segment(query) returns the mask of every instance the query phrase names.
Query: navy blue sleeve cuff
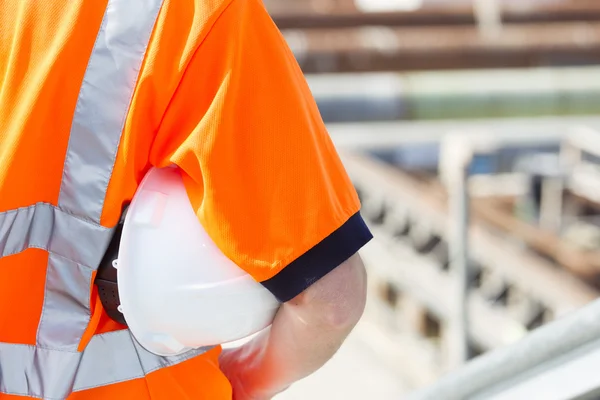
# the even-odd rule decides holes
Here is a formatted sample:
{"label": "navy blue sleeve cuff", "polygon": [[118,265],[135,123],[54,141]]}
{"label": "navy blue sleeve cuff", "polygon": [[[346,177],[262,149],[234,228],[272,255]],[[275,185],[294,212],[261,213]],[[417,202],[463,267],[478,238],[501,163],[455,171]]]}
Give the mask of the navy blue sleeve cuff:
{"label": "navy blue sleeve cuff", "polygon": [[275,276],[261,283],[281,302],[286,302],[294,298],[352,256],[374,237],[358,212],[351,217],[339,228],[315,246],[291,263]]}

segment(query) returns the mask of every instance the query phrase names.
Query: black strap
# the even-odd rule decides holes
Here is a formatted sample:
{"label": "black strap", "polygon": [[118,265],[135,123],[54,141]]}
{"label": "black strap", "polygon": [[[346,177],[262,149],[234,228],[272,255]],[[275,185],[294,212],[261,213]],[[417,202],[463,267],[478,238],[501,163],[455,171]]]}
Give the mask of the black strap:
{"label": "black strap", "polygon": [[123,213],[120,221],[116,228],[113,236],[106,252],[98,268],[95,283],[98,288],[98,293],[102,304],[108,316],[112,319],[124,325],[127,325],[123,315],[118,309],[120,302],[118,290],[117,275],[117,271],[113,266],[113,261],[117,259],[123,227],[125,217],[127,210],[126,208]]}

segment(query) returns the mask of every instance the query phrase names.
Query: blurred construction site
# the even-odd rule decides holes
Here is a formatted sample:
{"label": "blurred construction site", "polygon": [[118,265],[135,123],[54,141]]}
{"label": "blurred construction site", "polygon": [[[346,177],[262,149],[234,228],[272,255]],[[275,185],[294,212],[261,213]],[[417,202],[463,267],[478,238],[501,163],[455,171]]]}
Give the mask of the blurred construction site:
{"label": "blurred construction site", "polygon": [[[558,358],[597,339],[593,305],[600,291],[600,0],[264,0],[305,74],[330,133],[344,161],[362,201],[362,213],[376,237],[361,253],[369,272],[369,301],[362,321],[334,359],[314,375],[297,384],[277,399],[398,399],[418,393],[414,398],[451,399],[588,399],[600,386],[598,379],[579,369],[557,372]],[[462,378],[466,382],[487,382],[461,394],[451,390],[440,396],[440,378],[450,387]],[[574,389],[564,389],[577,379],[586,381]],[[580,354],[593,355],[594,346]],[[496,387],[494,395],[481,392]],[[589,313],[582,323],[581,309]],[[586,332],[583,339],[572,332]]]}

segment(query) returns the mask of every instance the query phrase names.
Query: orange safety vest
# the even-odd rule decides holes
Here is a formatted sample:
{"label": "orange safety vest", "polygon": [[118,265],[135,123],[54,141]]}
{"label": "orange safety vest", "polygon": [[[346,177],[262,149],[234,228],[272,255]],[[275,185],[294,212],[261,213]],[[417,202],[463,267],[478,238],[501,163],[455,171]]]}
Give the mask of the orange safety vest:
{"label": "orange safety vest", "polygon": [[231,399],[231,386],[218,367],[219,347],[198,349],[178,357],[158,357],[143,349],[124,326],[110,319],[102,307],[93,279],[125,205],[150,167],[176,164],[182,169],[190,198],[203,225],[224,253],[285,302],[353,254],[372,237],[360,218],[358,198],[329,137],[293,55],[259,0],[81,0],[0,2],[0,287],[0,400],[25,398],[62,399]]}

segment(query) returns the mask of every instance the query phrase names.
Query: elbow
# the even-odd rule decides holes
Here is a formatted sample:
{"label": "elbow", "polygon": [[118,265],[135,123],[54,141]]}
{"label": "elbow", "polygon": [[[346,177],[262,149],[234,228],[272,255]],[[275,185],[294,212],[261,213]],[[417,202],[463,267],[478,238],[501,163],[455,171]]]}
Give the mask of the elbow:
{"label": "elbow", "polygon": [[340,302],[324,308],[324,312],[322,316],[326,327],[331,330],[344,331],[349,331],[354,328],[361,318],[363,314],[366,303],[366,293],[363,293],[362,290],[357,290],[340,299]]}
{"label": "elbow", "polygon": [[329,289],[331,294],[333,294],[333,301],[322,304],[324,312],[323,316],[326,322],[327,326],[333,329],[345,331],[353,328],[361,318],[365,309],[367,294],[367,280],[365,268],[359,256],[356,255],[338,268],[341,268],[339,272],[341,276],[339,280],[338,285],[334,284]]}
{"label": "elbow", "polygon": [[359,255],[355,254],[328,274],[315,283],[291,302],[296,311],[302,314],[302,319],[313,324],[318,324],[323,330],[349,332],[358,322],[362,316],[365,308],[367,295],[367,277],[365,268]]}

